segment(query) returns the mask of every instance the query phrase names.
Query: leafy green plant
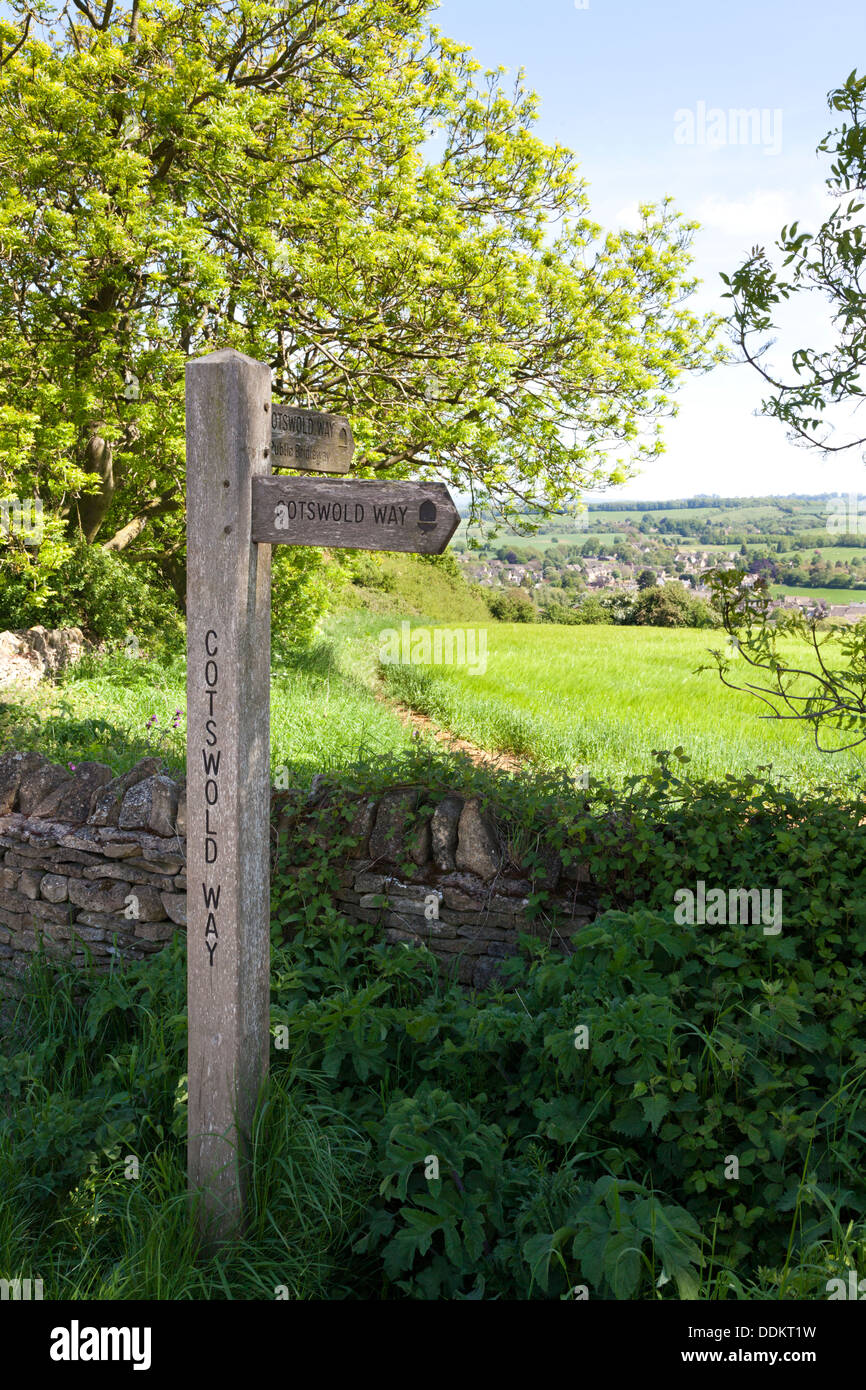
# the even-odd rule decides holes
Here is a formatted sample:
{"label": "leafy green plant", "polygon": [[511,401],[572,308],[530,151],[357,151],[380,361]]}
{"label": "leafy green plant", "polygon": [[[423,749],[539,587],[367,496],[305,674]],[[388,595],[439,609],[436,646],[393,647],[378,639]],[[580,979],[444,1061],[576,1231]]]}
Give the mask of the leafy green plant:
{"label": "leafy green plant", "polygon": [[[605,1176],[593,1184],[589,1192],[571,1208],[563,1224],[554,1232],[536,1235],[525,1242],[522,1252],[534,1279],[546,1293],[550,1286],[551,1264],[555,1260],[569,1279],[576,1268],[596,1293],[619,1299],[634,1298],[649,1278],[651,1287],[660,1288],[673,1278],[680,1298],[697,1298],[701,1262],[700,1231],[694,1219],[680,1206],[662,1203],[639,1184]],[[573,1264],[566,1262],[569,1243]]]}
{"label": "leafy green plant", "polygon": [[[285,833],[273,852],[271,1024],[281,1034],[255,1127],[256,1171],[253,1218],[247,1241],[215,1265],[200,1261],[184,1195],[185,1077],[184,950],[180,939],[146,965],[90,982],[39,963],[1,1043],[0,1186],[15,1196],[0,1209],[0,1264],[12,1271],[35,1261],[50,1272],[51,1296],[216,1296],[272,1297],[278,1284],[297,1297],[561,1299],[585,1285],[591,1298],[644,1299],[825,1297],[827,1279],[858,1266],[866,1236],[866,1192],[861,1159],[866,1107],[866,1048],[862,1036],[866,896],[859,858],[858,806],[830,793],[816,800],[759,777],[696,782],[685,749],[659,750],[652,776],[578,794],[553,777],[501,779],[463,759],[414,745],[404,756],[333,773],[311,807],[301,791],[285,794]],[[495,987],[477,998],[441,977],[429,950],[386,945],[377,925],[347,922],[333,900],[356,838],[353,803],[398,781],[428,789],[427,805],[446,789],[482,798],[531,878],[538,925],[555,920],[543,876],[548,853],[586,864],[599,892],[599,915],[563,952],[528,934]],[[784,929],[769,938],[750,925],[692,926],[673,919],[673,888],[682,883],[766,883],[770,866],[785,895]],[[133,1188],[120,1175],[121,1158],[130,1152],[142,1162],[142,1182]],[[587,1031],[588,1047],[576,1047],[576,1026]]]}
{"label": "leafy green plant", "polygon": [[375,1127],[378,1144],[379,1202],[373,1204],[366,1233],[355,1245],[360,1252],[379,1248],[384,1275],[406,1294],[427,1299],[467,1294],[478,1283],[485,1256],[490,1254],[489,1238],[503,1234],[506,1222],[503,1206],[503,1135],[496,1126],[483,1123],[475,1108],[452,1098],[449,1094],[423,1083],[414,1096],[395,1099]]}

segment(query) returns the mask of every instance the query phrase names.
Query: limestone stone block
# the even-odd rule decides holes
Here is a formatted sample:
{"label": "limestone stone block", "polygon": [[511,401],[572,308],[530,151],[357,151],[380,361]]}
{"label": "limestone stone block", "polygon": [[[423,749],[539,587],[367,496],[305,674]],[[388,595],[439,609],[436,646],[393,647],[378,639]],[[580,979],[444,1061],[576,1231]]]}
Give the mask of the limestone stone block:
{"label": "limestone stone block", "polygon": [[164,913],[172,922],[183,926],[187,925],[187,899],[185,893],[171,893],[164,891],[159,895],[164,909]]}
{"label": "limestone stone block", "polygon": [[68,895],[68,881],[66,876],[49,873],[40,878],[39,893],[48,902],[56,904],[66,902]]}
{"label": "limestone stone block", "polygon": [[397,862],[401,860],[405,852],[407,832],[412,815],[418,804],[421,794],[420,786],[390,790],[384,794],[379,804],[369,843],[370,854],[373,859]]}
{"label": "limestone stone block", "polygon": [[145,941],[157,942],[170,940],[177,930],[177,926],[171,922],[161,921],[163,922],[144,922],[136,924],[135,935]]}
{"label": "limestone stone block", "polygon": [[39,895],[41,879],[43,875],[39,870],[33,869],[26,869],[20,875],[18,883],[18,892],[33,900],[37,899]]}
{"label": "limestone stone block", "polygon": [[106,765],[98,762],[86,761],[76,765],[72,772],[72,782],[59,788],[50,806],[46,802],[37,807],[36,814],[51,814],[59,820],[65,820],[79,825],[87,821],[94,794],[112,780],[112,769]]}
{"label": "limestone stone block", "polygon": [[133,830],[137,829],[148,830],[160,836],[171,837],[175,832],[175,823],[178,801],[178,787],[170,778],[161,775],[146,778],[133,786],[125,794],[118,818],[118,828]]}
{"label": "limestone stone block", "polygon": [[21,752],[9,751],[0,756],[0,814],[5,815],[17,809],[19,790],[23,779],[28,778],[40,768],[48,765],[48,759],[36,752]]}
{"label": "limestone stone block", "polygon": [[123,913],[124,901],[133,886],[127,881],[117,881],[106,879],[91,881],[70,879],[68,885],[69,900],[76,906],[88,911]]}
{"label": "limestone stone block", "polygon": [[377,808],[377,802],[371,798],[362,798],[356,802],[352,810],[352,814],[346,828],[346,834],[352,837],[355,842],[351,852],[356,857],[364,857],[368,854],[370,837],[375,823]]}
{"label": "limestone stone block", "polygon": [[150,757],[142,760],[126,773],[96,790],[92,800],[88,823],[98,827],[108,827],[117,826],[121,808],[127,791],[139,782],[158,774],[161,764],[159,759]]}
{"label": "limestone stone block", "polygon": [[431,849],[433,860],[437,868],[443,872],[455,871],[456,866],[456,851],[458,839],[458,827],[464,804],[463,798],[455,795],[448,795],[437,807],[431,819]]}
{"label": "limestone stone block", "polygon": [[33,815],[43,802],[47,805],[46,814],[50,813],[51,799],[49,795],[72,780],[69,771],[59,766],[46,761],[33,768],[22,776],[18,792],[18,806],[21,813],[27,816]]}
{"label": "limestone stone block", "polygon": [[465,804],[459,820],[456,859],[458,868],[475,874],[486,882],[490,881],[501,868],[503,855],[496,828],[491,817],[483,811],[478,800],[474,799]]}

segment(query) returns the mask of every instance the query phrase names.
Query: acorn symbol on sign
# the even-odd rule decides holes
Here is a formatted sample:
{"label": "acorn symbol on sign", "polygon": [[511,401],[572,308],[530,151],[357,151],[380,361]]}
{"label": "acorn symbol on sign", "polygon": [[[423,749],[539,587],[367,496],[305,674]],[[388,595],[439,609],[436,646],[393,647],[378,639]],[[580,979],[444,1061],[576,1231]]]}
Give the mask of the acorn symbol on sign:
{"label": "acorn symbol on sign", "polygon": [[428,532],[435,529],[437,517],[437,508],[435,504],[428,500],[426,500],[420,504],[418,527],[423,532]]}

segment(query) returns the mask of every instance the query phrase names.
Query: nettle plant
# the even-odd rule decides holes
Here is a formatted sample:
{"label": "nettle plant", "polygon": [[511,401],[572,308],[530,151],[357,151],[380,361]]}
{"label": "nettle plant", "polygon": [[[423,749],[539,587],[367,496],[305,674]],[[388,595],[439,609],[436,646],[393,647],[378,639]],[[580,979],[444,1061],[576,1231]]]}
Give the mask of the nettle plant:
{"label": "nettle plant", "polygon": [[[484,795],[526,864],[543,868],[552,852],[586,861],[601,895],[600,916],[574,938],[569,956],[526,936],[498,986],[476,998],[439,980],[429,952],[385,946],[374,927],[350,926],[333,907],[334,876],[351,848],[349,791],[368,794],[394,781],[395,769],[362,772],[298,823],[291,857],[299,872],[281,881],[274,914],[275,934],[293,928],[274,982],[274,1017],[289,1030],[285,1059],[297,1073],[327,1077],[329,1097],[370,1135],[370,1196],[352,1247],[364,1280],[412,1297],[577,1297],[686,1297],[758,1285],[766,1296],[814,1296],[828,1260],[866,1216],[858,1137],[866,1117],[866,1051],[859,1024],[865,1002],[866,895],[858,850],[857,807],[836,794],[805,800],[762,776],[692,785],[685,751],[659,752],[657,772],[622,788],[570,794],[553,779],[497,780],[482,770],[414,748],[395,772],[402,784],[425,784],[432,804],[445,789]],[[727,886],[775,883],[785,890],[785,929],[773,938],[740,923],[696,928],[673,920],[674,889],[698,878]],[[546,889],[533,895],[543,913]]]}

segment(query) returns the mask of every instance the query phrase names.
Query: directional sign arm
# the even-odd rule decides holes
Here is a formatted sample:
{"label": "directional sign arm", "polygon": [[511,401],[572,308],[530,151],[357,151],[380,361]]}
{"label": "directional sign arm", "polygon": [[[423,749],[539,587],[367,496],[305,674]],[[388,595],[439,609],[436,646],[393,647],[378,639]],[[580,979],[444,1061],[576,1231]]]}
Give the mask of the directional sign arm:
{"label": "directional sign arm", "polygon": [[271,456],[274,468],[285,467],[308,472],[344,474],[349,471],[354,451],[354,439],[349,421],[344,417],[307,409],[280,406],[273,404],[271,414]]}
{"label": "directional sign arm", "polygon": [[255,477],[252,481],[252,537],[258,543],[430,554],[442,554],[459,525],[460,516],[444,483],[431,482],[327,481],[309,478]]}

